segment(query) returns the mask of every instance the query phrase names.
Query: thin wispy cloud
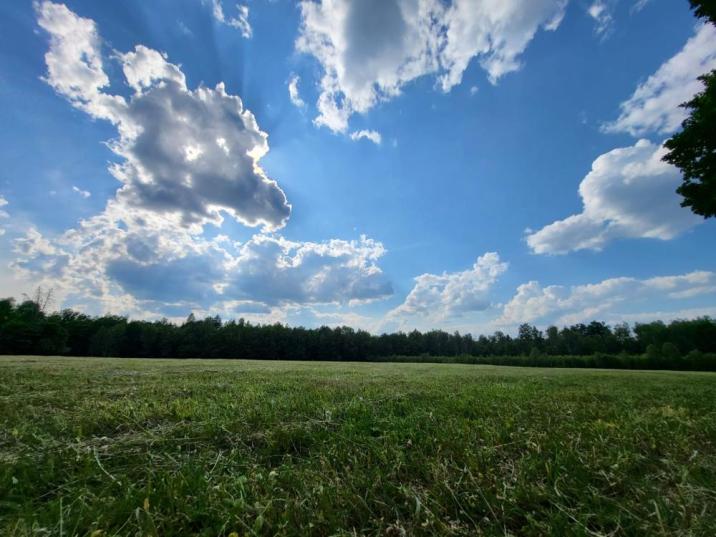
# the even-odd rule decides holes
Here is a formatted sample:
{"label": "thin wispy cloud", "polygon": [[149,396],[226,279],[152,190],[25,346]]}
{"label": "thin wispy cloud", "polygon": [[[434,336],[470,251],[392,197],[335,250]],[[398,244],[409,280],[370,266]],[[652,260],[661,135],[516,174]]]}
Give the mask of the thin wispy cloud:
{"label": "thin wispy cloud", "polygon": [[686,116],[686,111],[681,105],[704,88],[698,77],[716,68],[716,27],[710,24],[702,24],[697,26],[694,34],[678,53],[661,65],[659,69],[645,81],[639,85],[629,99],[620,104],[621,113],[617,119],[604,125],[603,130],[608,133],[626,132],[634,136],[641,136],[648,133],[667,134],[676,131]]}
{"label": "thin wispy cloud", "polygon": [[301,78],[297,75],[293,75],[289,81],[288,86],[289,97],[291,102],[298,108],[302,108],[306,106],[306,104],[301,97],[298,86]]}
{"label": "thin wispy cloud", "polygon": [[73,192],[77,193],[80,197],[87,199],[87,198],[91,197],[91,193],[89,191],[81,189],[78,187],[73,185],[72,188]]}
{"label": "thin wispy cloud", "polygon": [[382,141],[382,137],[380,133],[376,131],[372,130],[358,130],[360,131],[355,131],[350,134],[350,138],[355,141],[363,139],[368,140],[372,142],[377,145],[380,145]]}
{"label": "thin wispy cloud", "polygon": [[[232,16],[226,16],[222,0],[210,0],[211,4],[212,13],[215,20],[220,23],[227,25],[236,29],[240,32],[243,37],[248,39],[252,37],[253,31],[249,21],[249,6],[239,3],[235,4],[236,15]],[[209,0],[201,0],[206,4]]]}

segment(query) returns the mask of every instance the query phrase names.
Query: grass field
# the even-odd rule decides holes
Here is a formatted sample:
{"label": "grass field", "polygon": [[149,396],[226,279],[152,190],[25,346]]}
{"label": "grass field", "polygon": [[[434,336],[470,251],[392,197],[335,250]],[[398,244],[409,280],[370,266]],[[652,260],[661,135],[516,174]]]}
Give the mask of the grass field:
{"label": "grass field", "polygon": [[507,368],[459,365],[262,362],[254,361],[84,359],[0,356],[0,535],[389,535],[714,535],[716,531],[716,374]]}

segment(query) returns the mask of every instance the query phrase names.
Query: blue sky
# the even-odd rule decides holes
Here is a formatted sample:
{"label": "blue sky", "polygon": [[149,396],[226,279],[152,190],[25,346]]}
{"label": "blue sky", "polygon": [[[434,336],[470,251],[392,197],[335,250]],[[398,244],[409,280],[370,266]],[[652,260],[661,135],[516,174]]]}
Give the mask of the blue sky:
{"label": "blue sky", "polygon": [[347,324],[375,331],[440,328],[474,332],[512,330],[523,320],[543,326],[599,319],[614,322],[716,315],[715,225],[678,206],[679,171],[661,162],[661,143],[678,128],[684,113],[678,106],[701,88],[697,76],[716,67],[716,29],[698,23],[685,1],[454,0],[309,1],[255,0],[238,4],[214,0],[36,3],[14,0],[0,4],[0,161],[0,263],[0,295],[18,297],[40,285],[55,288],[56,306],[150,318],[183,319],[189,312],[309,325]]}

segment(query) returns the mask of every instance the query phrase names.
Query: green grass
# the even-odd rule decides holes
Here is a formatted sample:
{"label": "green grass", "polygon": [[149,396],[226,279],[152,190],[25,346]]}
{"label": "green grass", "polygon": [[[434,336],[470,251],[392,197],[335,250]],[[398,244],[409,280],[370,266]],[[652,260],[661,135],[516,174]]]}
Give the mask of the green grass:
{"label": "green grass", "polygon": [[692,373],[507,368],[463,365],[319,363],[193,360],[146,360],[0,357],[0,535],[281,535],[714,535],[716,528],[716,374]]}

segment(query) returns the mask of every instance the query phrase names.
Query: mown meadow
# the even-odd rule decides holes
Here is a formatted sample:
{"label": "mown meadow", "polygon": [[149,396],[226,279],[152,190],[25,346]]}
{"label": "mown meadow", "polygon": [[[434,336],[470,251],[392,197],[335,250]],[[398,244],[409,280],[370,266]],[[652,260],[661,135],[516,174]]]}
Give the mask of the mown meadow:
{"label": "mown meadow", "polygon": [[318,535],[713,535],[716,527],[716,373],[618,371],[500,367],[480,365],[61,358],[0,356],[0,535],[108,536],[113,535]]}

